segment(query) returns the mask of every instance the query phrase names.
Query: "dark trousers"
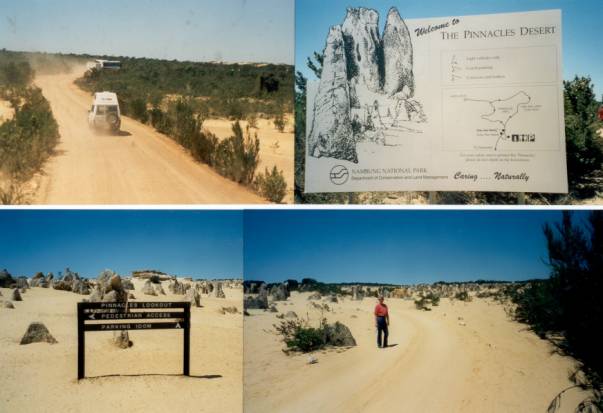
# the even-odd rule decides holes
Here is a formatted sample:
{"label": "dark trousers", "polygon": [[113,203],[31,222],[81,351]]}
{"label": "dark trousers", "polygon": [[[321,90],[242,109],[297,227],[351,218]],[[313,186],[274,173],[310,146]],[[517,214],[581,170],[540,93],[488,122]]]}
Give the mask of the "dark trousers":
{"label": "dark trousers", "polygon": [[385,317],[376,317],[377,323],[377,343],[379,347],[387,347],[388,345],[388,326]]}

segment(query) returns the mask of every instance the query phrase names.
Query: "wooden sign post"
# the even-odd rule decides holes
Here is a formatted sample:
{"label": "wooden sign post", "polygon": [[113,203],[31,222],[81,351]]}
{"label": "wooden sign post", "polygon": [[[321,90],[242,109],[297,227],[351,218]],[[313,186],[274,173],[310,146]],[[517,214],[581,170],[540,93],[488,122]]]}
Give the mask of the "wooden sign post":
{"label": "wooden sign post", "polygon": [[[82,302],[77,304],[78,326],[78,380],[85,378],[85,332],[91,331],[149,330],[158,329],[183,329],[183,375],[190,376],[190,302],[131,302],[127,303],[105,302]],[[156,320],[170,320],[168,321],[158,321]]]}

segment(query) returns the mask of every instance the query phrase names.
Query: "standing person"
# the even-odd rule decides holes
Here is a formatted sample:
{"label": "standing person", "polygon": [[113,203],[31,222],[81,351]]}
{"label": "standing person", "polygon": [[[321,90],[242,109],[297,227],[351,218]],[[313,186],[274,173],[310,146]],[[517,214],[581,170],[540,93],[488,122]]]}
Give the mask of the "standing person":
{"label": "standing person", "polygon": [[384,297],[380,295],[378,299],[379,301],[375,308],[374,312],[377,331],[377,343],[379,348],[383,348],[388,347],[388,337],[389,315],[388,308],[386,304],[384,304]]}

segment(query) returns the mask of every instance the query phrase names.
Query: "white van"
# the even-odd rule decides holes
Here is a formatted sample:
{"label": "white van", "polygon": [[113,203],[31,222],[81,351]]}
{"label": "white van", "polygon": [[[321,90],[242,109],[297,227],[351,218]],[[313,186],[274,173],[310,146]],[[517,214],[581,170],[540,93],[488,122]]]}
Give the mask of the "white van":
{"label": "white van", "polygon": [[98,92],[94,94],[92,106],[89,112],[88,121],[90,128],[96,129],[109,130],[115,133],[120,130],[121,120],[121,115],[117,95],[112,92]]}

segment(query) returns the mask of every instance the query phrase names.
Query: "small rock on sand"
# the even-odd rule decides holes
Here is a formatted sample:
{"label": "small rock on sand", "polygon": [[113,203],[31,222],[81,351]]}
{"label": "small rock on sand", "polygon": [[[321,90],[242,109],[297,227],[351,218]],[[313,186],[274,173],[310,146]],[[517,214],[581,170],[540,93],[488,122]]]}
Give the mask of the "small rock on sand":
{"label": "small rock on sand", "polygon": [[289,311],[283,316],[286,318],[298,318],[297,314],[293,311]]}
{"label": "small rock on sand", "polygon": [[314,364],[318,363],[318,359],[314,356],[308,356],[307,360],[307,364]]}
{"label": "small rock on sand", "polygon": [[11,303],[13,302],[7,301],[3,303],[3,306],[4,308],[13,309],[15,308],[13,304]]}
{"label": "small rock on sand", "polygon": [[20,343],[22,345],[31,344],[29,343],[45,342],[53,344],[57,343],[56,339],[52,336],[44,324],[39,322],[32,322],[29,326]]}
{"label": "small rock on sand", "polygon": [[234,314],[238,313],[238,309],[234,306],[229,306],[231,307],[220,307],[222,308],[218,311],[222,314],[227,314],[225,313]]}
{"label": "small rock on sand", "polygon": [[124,349],[131,347],[133,343],[129,340],[129,336],[127,331],[121,331],[117,332],[114,332],[113,343],[118,347]]}
{"label": "small rock on sand", "polygon": [[20,294],[19,289],[15,288],[12,293],[11,299],[13,300],[11,301],[22,301],[21,292]]}

